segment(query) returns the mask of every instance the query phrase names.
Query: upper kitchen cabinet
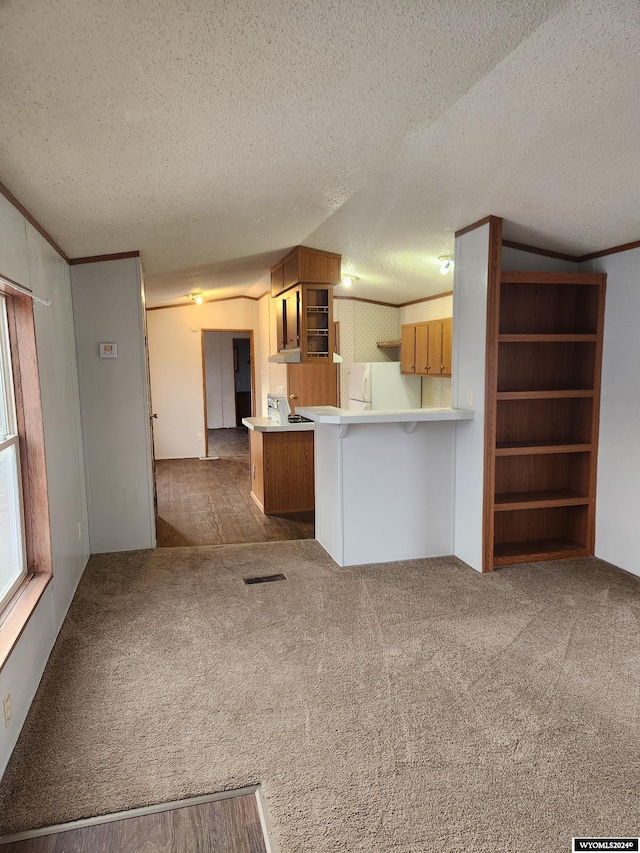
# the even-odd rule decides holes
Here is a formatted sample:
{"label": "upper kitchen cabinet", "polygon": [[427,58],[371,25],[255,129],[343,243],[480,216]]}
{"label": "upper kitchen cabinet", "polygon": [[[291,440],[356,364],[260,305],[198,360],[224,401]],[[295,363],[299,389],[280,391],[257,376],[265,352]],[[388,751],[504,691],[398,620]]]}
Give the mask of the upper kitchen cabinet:
{"label": "upper kitchen cabinet", "polygon": [[300,349],[300,362],[330,361],[334,349],[332,303],[332,288],[306,283],[286,291],[277,297],[276,307],[278,351]]}
{"label": "upper kitchen cabinet", "polygon": [[401,373],[425,376],[435,376],[450,377],[452,360],[452,321],[450,317],[446,319],[412,324],[406,324],[401,327]]}
{"label": "upper kitchen cabinet", "polygon": [[284,291],[301,283],[329,284],[334,285],[340,283],[341,269],[341,255],[303,246],[297,246],[271,269],[271,294],[274,298]]}
{"label": "upper kitchen cabinet", "polygon": [[279,352],[299,349],[299,362],[304,363],[331,363],[334,350],[333,312],[333,286],[340,281],[341,256],[304,247],[298,247],[272,269],[272,295],[276,300],[277,338]]}

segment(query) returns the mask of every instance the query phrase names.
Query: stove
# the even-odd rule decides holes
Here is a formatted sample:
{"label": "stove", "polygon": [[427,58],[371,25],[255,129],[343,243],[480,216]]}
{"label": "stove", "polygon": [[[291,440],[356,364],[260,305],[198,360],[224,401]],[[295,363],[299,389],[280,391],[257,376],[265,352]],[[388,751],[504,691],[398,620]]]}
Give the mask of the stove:
{"label": "stove", "polygon": [[276,424],[282,425],[287,423],[291,412],[287,397],[269,394],[267,395],[268,405],[268,418]]}
{"label": "stove", "polygon": [[288,423],[307,423],[311,420],[296,414],[291,414],[291,409],[286,397],[282,396],[268,394],[268,416],[269,420],[276,424],[280,425]]}

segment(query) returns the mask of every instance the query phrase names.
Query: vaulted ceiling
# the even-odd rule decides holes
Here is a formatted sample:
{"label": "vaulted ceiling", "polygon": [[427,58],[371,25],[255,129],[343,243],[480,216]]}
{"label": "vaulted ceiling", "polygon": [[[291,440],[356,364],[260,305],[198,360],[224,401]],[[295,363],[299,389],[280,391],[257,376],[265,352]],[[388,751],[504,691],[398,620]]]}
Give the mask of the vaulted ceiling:
{"label": "vaulted ceiling", "polygon": [[141,250],[149,305],[180,303],[197,288],[209,296],[264,293],[270,267],[290,246],[301,243],[342,253],[344,267],[361,276],[351,295],[400,303],[451,288],[438,271],[437,256],[452,253],[454,231],[490,213],[505,217],[505,237],[580,255],[640,238],[640,3],[629,0],[257,0],[0,0],[0,178],[71,257]]}

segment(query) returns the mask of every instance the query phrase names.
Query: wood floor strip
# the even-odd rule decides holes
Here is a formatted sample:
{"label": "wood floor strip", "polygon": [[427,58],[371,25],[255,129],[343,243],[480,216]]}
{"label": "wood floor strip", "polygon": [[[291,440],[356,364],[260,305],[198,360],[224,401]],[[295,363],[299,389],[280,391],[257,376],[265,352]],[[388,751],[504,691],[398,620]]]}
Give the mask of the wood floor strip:
{"label": "wood floor strip", "polygon": [[266,818],[266,807],[256,785],[251,787],[111,814],[4,837],[0,841],[0,846],[9,853],[121,853],[180,853],[187,850],[197,853],[274,853]]}
{"label": "wood floor strip", "polygon": [[216,435],[210,443],[221,457],[207,460],[189,459],[161,460],[156,461],[156,475],[158,500],[157,547],[168,547],[233,544],[314,538],[314,512],[309,512],[280,516],[266,516],[251,498],[248,438],[245,430],[212,430],[226,435]]}

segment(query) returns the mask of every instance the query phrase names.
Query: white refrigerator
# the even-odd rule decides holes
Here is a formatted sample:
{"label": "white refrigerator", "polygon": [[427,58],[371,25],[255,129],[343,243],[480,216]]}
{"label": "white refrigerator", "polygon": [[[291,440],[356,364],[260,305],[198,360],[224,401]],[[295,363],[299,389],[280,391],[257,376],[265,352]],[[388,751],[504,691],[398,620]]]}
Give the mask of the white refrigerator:
{"label": "white refrigerator", "polygon": [[375,363],[351,363],[349,370],[348,409],[356,411],[390,409],[421,408],[421,379],[417,376],[401,375],[399,362],[389,362]]}

